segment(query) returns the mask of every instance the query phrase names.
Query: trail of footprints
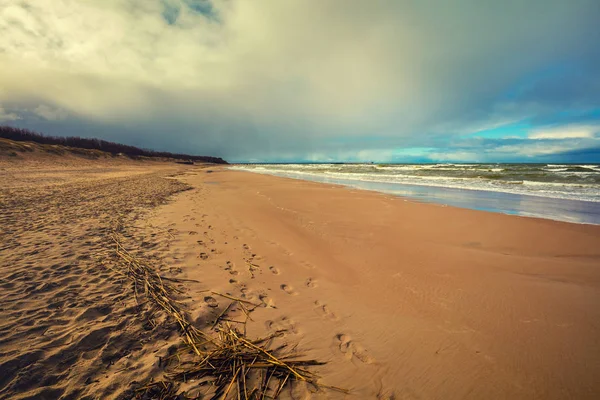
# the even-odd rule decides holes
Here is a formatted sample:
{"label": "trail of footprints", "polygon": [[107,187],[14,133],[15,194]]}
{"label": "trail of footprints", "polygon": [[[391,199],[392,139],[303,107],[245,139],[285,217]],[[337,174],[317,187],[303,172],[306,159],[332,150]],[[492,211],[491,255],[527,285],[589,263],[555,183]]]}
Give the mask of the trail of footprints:
{"label": "trail of footprints", "polygon": [[[366,364],[372,364],[376,361],[361,344],[352,339],[350,335],[341,332],[333,337],[333,347],[335,351],[349,361],[353,362],[357,361]],[[240,272],[232,261],[226,261],[226,267],[221,267],[232,276],[229,280],[230,284],[238,286],[242,298],[249,301],[256,301],[264,308],[277,308],[273,299],[264,291],[253,291],[244,284],[240,284],[238,279]],[[265,325],[268,331],[275,333],[290,334],[296,335],[301,332],[298,323],[288,316],[282,316],[275,319],[266,321]],[[260,267],[253,262],[261,257],[251,251],[250,246],[242,243],[242,250],[251,278],[254,278],[254,273]],[[328,305],[317,299],[314,303],[315,310],[323,319],[334,322],[340,321],[340,317],[330,309]],[[279,287],[286,295],[296,296],[300,293],[290,284],[282,283]],[[318,280],[308,276],[303,285],[310,289],[319,287]],[[208,306],[214,308],[218,307],[218,301],[213,296],[207,296],[203,299]],[[281,270],[274,266],[269,266],[268,271],[277,277],[282,274]],[[209,257],[208,252],[200,252],[200,258],[206,261]],[[198,239],[197,243],[204,248],[208,248],[206,242]],[[301,264],[308,269],[314,269],[313,265],[305,262]],[[205,232],[204,233],[212,245],[216,242]],[[196,234],[192,230],[189,235]],[[234,235],[235,240],[239,238]]]}

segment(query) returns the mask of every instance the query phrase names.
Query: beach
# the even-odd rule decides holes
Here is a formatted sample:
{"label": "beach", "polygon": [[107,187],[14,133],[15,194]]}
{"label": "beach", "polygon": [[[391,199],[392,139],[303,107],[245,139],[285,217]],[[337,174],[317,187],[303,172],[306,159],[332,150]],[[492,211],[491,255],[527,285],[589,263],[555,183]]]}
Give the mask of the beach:
{"label": "beach", "polygon": [[249,338],[276,332],[306,356],[327,363],[312,368],[324,385],[345,388],[350,394],[300,384],[287,388],[281,398],[434,399],[531,399],[598,398],[600,391],[600,226],[569,223],[421,203],[401,197],[333,185],[237,171],[218,166],[101,161],[79,162],[53,168],[41,161],[36,164],[2,163],[2,225],[0,317],[0,398],[124,398],[133,382],[162,377],[160,359],[179,343],[179,333],[166,319],[149,327],[139,313],[130,283],[120,275],[110,233],[118,230],[123,246],[168,277],[180,280],[190,321],[207,330],[229,302],[221,294],[259,304],[247,325]]}

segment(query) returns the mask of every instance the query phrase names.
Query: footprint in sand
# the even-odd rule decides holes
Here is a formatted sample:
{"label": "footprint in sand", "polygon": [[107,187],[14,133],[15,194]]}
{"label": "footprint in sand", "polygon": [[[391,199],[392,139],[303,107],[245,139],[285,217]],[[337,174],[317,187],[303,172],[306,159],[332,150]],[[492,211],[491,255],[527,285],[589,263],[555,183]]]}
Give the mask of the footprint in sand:
{"label": "footprint in sand", "polygon": [[224,269],[229,272],[229,274],[236,276],[240,273],[235,269],[235,268],[234,264],[230,261],[227,261],[226,264],[227,265]]}
{"label": "footprint in sand", "polygon": [[316,280],[312,278],[308,278],[305,283],[305,285],[309,288],[314,288],[318,286],[318,285]]}
{"label": "footprint in sand", "polygon": [[257,297],[257,293],[244,285],[241,286],[243,286],[240,291],[241,291],[241,298],[249,300],[254,302]]}
{"label": "footprint in sand", "polygon": [[315,307],[318,312],[323,318],[328,319],[333,321],[337,321],[340,319],[335,313],[331,311],[327,304],[324,303],[317,299],[314,303]]}
{"label": "footprint in sand", "polygon": [[211,296],[207,296],[203,298],[205,302],[209,307],[214,308],[218,307],[218,303],[216,299]]}
{"label": "footprint in sand", "polygon": [[338,321],[339,317],[333,312],[330,309],[326,304],[319,306],[318,309],[320,313],[321,313],[322,317],[333,321]]}
{"label": "footprint in sand", "polygon": [[307,269],[314,269],[315,267],[316,266],[311,263],[306,261],[300,261],[300,265]]}
{"label": "footprint in sand", "polygon": [[200,253],[199,257],[203,260],[207,260],[209,257],[207,253],[201,252],[203,253]]}
{"label": "footprint in sand", "polygon": [[265,294],[260,294],[259,296],[259,300],[260,300],[262,304],[261,305],[266,308],[277,308],[273,299],[267,295]]}
{"label": "footprint in sand", "polygon": [[281,290],[290,295],[297,295],[298,293],[294,290],[292,286],[285,284],[281,284],[283,285],[280,285]]}
{"label": "footprint in sand", "polygon": [[298,330],[297,325],[294,320],[287,317],[288,316],[283,316],[279,318],[274,320],[269,320],[265,321],[266,328],[272,332],[278,332],[298,334]]}
{"label": "footprint in sand", "polygon": [[344,355],[346,359],[351,360],[356,359],[366,364],[370,364],[376,361],[372,356],[370,356],[364,347],[358,343],[354,342],[350,336],[346,334],[339,334],[335,336],[335,343],[340,352]]}
{"label": "footprint in sand", "polygon": [[256,264],[253,263],[252,260],[245,260],[246,263],[249,270],[252,275],[254,271],[260,270],[260,266]]}
{"label": "footprint in sand", "polygon": [[270,265],[269,270],[275,275],[279,275],[280,273],[279,269],[275,268],[277,267],[271,266]]}
{"label": "footprint in sand", "polygon": [[232,278],[233,279],[229,279],[229,283],[232,284],[237,284],[238,282],[237,280]]}

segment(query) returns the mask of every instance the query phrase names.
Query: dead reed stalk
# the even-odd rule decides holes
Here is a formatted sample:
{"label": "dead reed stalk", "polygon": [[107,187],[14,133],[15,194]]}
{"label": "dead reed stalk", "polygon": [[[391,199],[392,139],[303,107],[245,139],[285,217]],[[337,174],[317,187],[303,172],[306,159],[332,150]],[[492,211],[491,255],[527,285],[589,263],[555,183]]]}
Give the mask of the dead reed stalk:
{"label": "dead reed stalk", "polygon": [[[181,389],[181,385],[189,386],[191,380],[197,388],[204,387],[212,399],[224,399],[231,398],[249,400],[270,398],[277,399],[284,388],[298,382],[304,382],[315,389],[326,388],[343,391],[343,389],[322,385],[317,382],[318,377],[305,368],[323,364],[322,362],[304,359],[286,344],[272,349],[273,341],[281,332],[252,341],[246,337],[246,325],[250,317],[250,313],[259,305],[228,295],[213,292],[213,294],[227,298],[232,301],[217,317],[212,327],[213,331],[207,333],[193,326],[188,320],[181,304],[174,296],[183,292],[172,283],[185,281],[161,276],[153,269],[125,249],[117,232],[113,231],[112,238],[116,245],[116,253],[124,267],[123,271],[110,268],[117,273],[132,280],[136,302],[141,293],[157,307],[167,313],[178,325],[184,346],[175,354],[160,362],[170,368],[162,381],[152,382],[135,390],[133,399],[187,399],[186,391]],[[227,314],[234,305],[239,306],[245,316],[245,321],[232,321],[226,319]]]}

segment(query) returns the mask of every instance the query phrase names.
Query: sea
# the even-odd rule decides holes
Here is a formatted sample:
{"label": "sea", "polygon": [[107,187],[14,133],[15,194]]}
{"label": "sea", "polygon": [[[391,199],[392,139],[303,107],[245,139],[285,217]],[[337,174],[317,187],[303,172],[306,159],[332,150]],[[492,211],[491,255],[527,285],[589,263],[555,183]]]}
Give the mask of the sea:
{"label": "sea", "polygon": [[342,185],[354,188],[382,192],[424,202],[430,202],[450,206],[577,223],[600,224],[600,164],[392,164],[251,164],[231,166],[232,169],[325,183]]}

